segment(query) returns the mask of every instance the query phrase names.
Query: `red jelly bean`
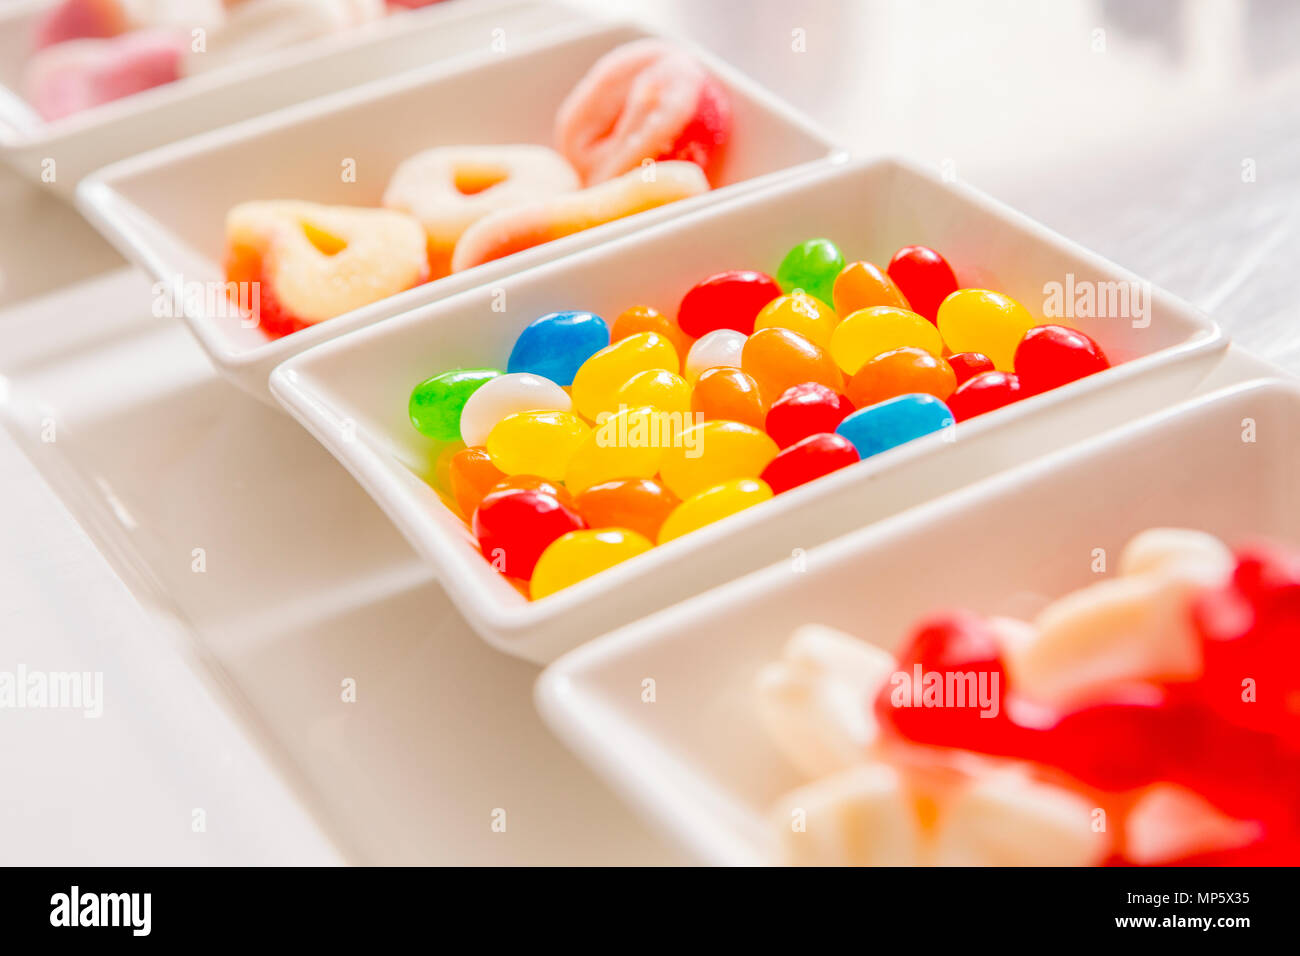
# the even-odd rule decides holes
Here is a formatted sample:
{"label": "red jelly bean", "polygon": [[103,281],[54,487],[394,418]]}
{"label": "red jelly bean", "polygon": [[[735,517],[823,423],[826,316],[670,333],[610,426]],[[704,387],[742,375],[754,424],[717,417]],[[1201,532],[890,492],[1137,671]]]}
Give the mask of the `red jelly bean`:
{"label": "red jelly bean", "polygon": [[715,274],[694,285],[682,299],[678,313],[678,325],[687,336],[698,338],[709,332],[722,328],[733,329],[749,336],[754,330],[754,321],[760,310],[773,299],[782,294],[776,279],[761,272],[745,270],[734,270]]}
{"label": "red jelly bean", "polygon": [[779,447],[786,448],[811,435],[834,431],[841,421],[854,411],[854,407],[845,396],[820,383],[809,382],[788,387],[773,403],[766,416],[765,429]]}
{"label": "red jelly bean", "polygon": [[585,522],[579,515],[553,495],[540,490],[508,488],[485,495],[473,516],[472,529],[484,556],[499,570],[510,577],[526,579],[531,577],[536,562],[548,545],[563,534],[586,528]]}
{"label": "red jelly bean", "polygon": [[981,617],[961,612],[935,616],[922,624],[898,656],[898,673],[882,689],[875,703],[878,718],[912,741],[999,755],[1020,754],[1030,748],[1024,737],[1031,732],[1013,724],[1003,703],[1007,682],[998,643]]}
{"label": "red jelly bean", "polygon": [[955,421],[960,422],[1007,405],[1023,397],[1018,377],[1014,374],[994,371],[977,374],[956,389],[947,403]]}
{"label": "red jelly bean", "polygon": [[941,302],[958,288],[956,277],[950,265],[939,253],[925,246],[914,245],[903,247],[896,252],[887,269],[888,274],[909,302],[913,311],[934,322]]}
{"label": "red jelly bean", "polygon": [[962,385],[971,378],[984,372],[995,371],[995,366],[991,359],[982,353],[974,352],[954,353],[949,357],[948,361],[956,376],[958,386]]}
{"label": "red jelly bean", "polygon": [[760,477],[778,494],[859,461],[859,455],[854,445],[842,436],[832,433],[821,433],[808,436],[784,449],[766,467]]}
{"label": "red jelly bean", "polygon": [[1057,325],[1045,325],[1032,328],[1027,332],[1017,348],[1014,358],[1014,367],[1025,395],[1034,395],[1072,382],[1110,367],[1110,363],[1096,342],[1080,331]]}

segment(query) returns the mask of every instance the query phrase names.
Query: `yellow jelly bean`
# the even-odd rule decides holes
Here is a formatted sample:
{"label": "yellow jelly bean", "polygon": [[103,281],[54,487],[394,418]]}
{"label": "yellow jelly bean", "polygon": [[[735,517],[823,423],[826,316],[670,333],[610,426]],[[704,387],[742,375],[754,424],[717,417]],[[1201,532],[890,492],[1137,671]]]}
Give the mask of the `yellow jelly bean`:
{"label": "yellow jelly bean", "polygon": [[678,505],[661,526],[658,543],[662,544],[752,506],[772,498],[773,494],[767,483],[759,479],[743,478],[721,483],[695,494]]}
{"label": "yellow jelly bean", "polygon": [[662,481],[682,499],[732,479],[758,477],[779,451],[776,442],[764,432],[751,426],[731,421],[706,421],[685,430],[673,447],[666,450],[660,468]]}
{"label": "yellow jelly bean", "polygon": [[959,289],[946,297],[940,305],[937,316],[938,329],[951,352],[980,352],[987,356],[998,371],[1014,372],[1014,354],[1026,332],[1036,324],[1032,316],[1020,303],[998,292],[981,289]]}
{"label": "yellow jelly bean", "polygon": [[538,410],[514,413],[506,416],[493,427],[487,438],[486,447],[493,465],[508,475],[527,474],[558,481],[562,479],[571,460],[591,433],[591,428],[573,413],[550,410]]}
{"label": "yellow jelly bean", "polygon": [[572,399],[577,411],[590,421],[596,421],[601,412],[614,412],[618,410],[617,392],[637,373],[649,370],[666,370],[676,373],[680,371],[680,361],[675,348],[667,337],[654,332],[644,332],[628,336],[593,354],[580,366],[573,380]]}
{"label": "yellow jelly bean", "polygon": [[531,599],[536,600],[561,590],[626,560],[651,550],[654,545],[650,540],[635,531],[619,528],[603,528],[568,532],[549,544],[538,560],[529,584]]}
{"label": "yellow jelly bean", "polygon": [[625,409],[605,419],[590,432],[570,460],[563,481],[570,492],[576,494],[592,485],[617,479],[632,478],[652,478],[657,474],[666,447],[670,445],[681,428],[673,425],[671,417],[666,417],[657,409],[650,407]]}
{"label": "yellow jelly bean", "polygon": [[844,318],[832,333],[829,350],[839,367],[848,375],[854,375],[870,360],[876,356],[895,349],[907,347],[919,348],[937,356],[942,355],[943,339],[933,323],[912,311],[888,306],[876,306],[859,310]]}
{"label": "yellow jelly bean", "polygon": [[822,348],[829,348],[832,334],[840,320],[833,308],[814,296],[801,292],[777,297],[762,308],[756,317],[754,325],[755,330],[771,327],[788,329],[798,333]]}
{"label": "yellow jelly bean", "polygon": [[681,375],[664,369],[652,369],[634,374],[615,394],[616,408],[627,407],[653,406],[663,411],[684,415],[691,411],[691,387]]}

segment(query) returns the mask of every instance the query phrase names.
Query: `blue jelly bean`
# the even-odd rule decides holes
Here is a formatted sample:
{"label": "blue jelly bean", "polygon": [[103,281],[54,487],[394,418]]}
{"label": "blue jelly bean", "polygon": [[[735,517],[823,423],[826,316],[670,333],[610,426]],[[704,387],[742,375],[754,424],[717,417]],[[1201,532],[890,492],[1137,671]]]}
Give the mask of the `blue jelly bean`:
{"label": "blue jelly bean", "polygon": [[836,432],[851,442],[863,459],[953,425],[954,419],[946,404],[932,395],[916,393],[904,395],[861,409],[845,417],[836,428]]}
{"label": "blue jelly bean", "polygon": [[534,321],[520,334],[509,357],[507,369],[509,373],[526,372],[542,376],[562,386],[571,386],[578,369],[589,357],[610,344],[610,329],[603,318],[588,312],[567,311],[550,313]]}

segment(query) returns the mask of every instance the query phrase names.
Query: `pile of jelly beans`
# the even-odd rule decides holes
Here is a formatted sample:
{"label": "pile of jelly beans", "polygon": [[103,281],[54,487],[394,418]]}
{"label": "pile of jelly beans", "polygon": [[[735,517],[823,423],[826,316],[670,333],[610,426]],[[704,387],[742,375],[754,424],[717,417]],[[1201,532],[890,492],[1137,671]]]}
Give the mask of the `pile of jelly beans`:
{"label": "pile of jelly beans", "polygon": [[[873,706],[883,728],[913,742],[1029,761],[1056,770],[1095,794],[1100,804],[1122,815],[1125,795],[1157,782],[1173,782],[1199,794],[1228,817],[1258,824],[1256,838],[1241,846],[1178,860],[1175,865],[1294,865],[1300,851],[1300,552],[1258,545],[1240,552],[1230,581],[1193,597],[1189,611],[1201,643],[1204,670],[1196,680],[1162,683],[1135,683],[1063,714],[1020,699],[1000,656],[999,645],[983,618],[964,612],[944,614],[924,622],[904,645],[898,657],[900,670],[919,665],[923,671],[996,674],[1005,691],[1002,710],[991,720],[968,708],[896,708],[889,703],[890,686],[884,686]],[[1259,682],[1259,701],[1242,705],[1245,678]],[[1129,864],[1121,849],[1109,863]]]}
{"label": "pile of jelly beans", "polygon": [[1100,347],[1085,334],[1061,325],[1039,325],[1022,305],[997,291],[959,287],[953,269],[939,253],[920,245],[901,248],[883,270],[868,261],[849,262],[829,239],[811,239],[791,248],[774,276],[742,269],[708,276],[686,292],[674,318],[642,304],[628,308],[611,324],[589,312],[554,312],[532,322],[519,336],[502,369],[455,369],[421,382],[411,393],[409,411],[414,428],[439,442],[464,442],[446,460],[441,490],[470,526],[484,556],[536,600],[636,555],[853,463],[996,408],[1110,367]]}

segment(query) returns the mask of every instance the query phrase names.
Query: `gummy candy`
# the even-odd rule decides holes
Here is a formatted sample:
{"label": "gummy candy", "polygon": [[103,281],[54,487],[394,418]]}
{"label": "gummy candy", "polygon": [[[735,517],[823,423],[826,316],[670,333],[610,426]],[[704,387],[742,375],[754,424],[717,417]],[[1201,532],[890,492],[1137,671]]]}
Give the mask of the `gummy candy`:
{"label": "gummy candy", "polygon": [[844,396],[821,384],[811,382],[789,387],[772,405],[765,419],[765,429],[781,448],[786,448],[807,437],[822,432],[833,432],[842,420],[854,410],[854,406]]}
{"label": "gummy candy", "polygon": [[778,494],[859,461],[860,457],[854,445],[841,435],[823,432],[810,435],[785,448],[769,463],[760,476],[771,488],[774,494]]}
{"label": "gummy candy", "polygon": [[958,283],[951,267],[940,254],[925,246],[914,245],[900,248],[891,260],[887,270],[889,275],[910,304],[911,309],[931,321],[935,321],[940,305],[947,296],[958,289]]}
{"label": "gummy candy", "polygon": [[[439,441],[453,441],[461,438],[461,421],[463,409],[474,392],[502,374],[495,369],[457,369],[430,378],[418,384],[412,391],[408,405],[409,417],[414,427],[422,434]],[[474,441],[466,441],[467,445],[479,444]]]}
{"label": "gummy candy", "polygon": [[658,543],[662,544],[772,498],[772,490],[763,480],[749,478],[741,478],[724,482],[705,489],[684,500],[667,518],[660,529]]}
{"label": "gummy candy", "polygon": [[834,330],[829,349],[838,366],[849,376],[856,374],[868,361],[882,353],[905,347],[918,348],[935,355],[943,354],[943,340],[933,324],[914,312],[885,306],[876,306],[855,312],[847,316]]}
{"label": "gummy candy", "polygon": [[538,559],[530,581],[530,596],[536,601],[654,548],[653,542],[636,531],[619,528],[600,528],[592,530],[571,531],[552,541]]}
{"label": "gummy candy", "polygon": [[550,380],[561,386],[570,386],[578,369],[590,357],[610,344],[610,329],[602,318],[589,312],[552,312],[532,322],[520,333],[510,354],[507,369],[509,373],[527,372]]}
{"label": "gummy candy", "polygon": [[781,289],[776,280],[764,273],[750,270],[733,270],[712,275],[693,286],[682,299],[678,312],[678,323],[685,334],[697,338],[719,329],[730,329],[747,336],[753,331],[755,318],[766,304],[781,294]]}
{"label": "gummy candy", "polygon": [[879,354],[868,361],[850,379],[846,386],[849,399],[856,407],[863,407],[908,393],[926,393],[946,401],[957,387],[956,376],[948,361],[923,349],[904,347]]}
{"label": "gummy candy", "polygon": [[776,277],[781,289],[787,293],[800,289],[826,303],[832,302],[835,281],[845,266],[844,257],[836,245],[827,239],[819,238],[803,241],[789,250],[779,266]]}
{"label": "gummy candy", "polygon": [[836,429],[837,433],[852,442],[863,459],[953,425],[953,416],[946,404],[930,394],[909,394],[858,410],[845,418]]}

